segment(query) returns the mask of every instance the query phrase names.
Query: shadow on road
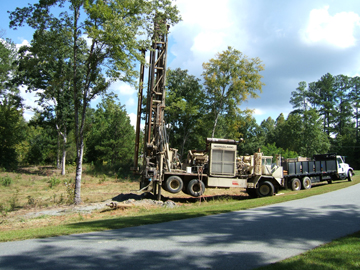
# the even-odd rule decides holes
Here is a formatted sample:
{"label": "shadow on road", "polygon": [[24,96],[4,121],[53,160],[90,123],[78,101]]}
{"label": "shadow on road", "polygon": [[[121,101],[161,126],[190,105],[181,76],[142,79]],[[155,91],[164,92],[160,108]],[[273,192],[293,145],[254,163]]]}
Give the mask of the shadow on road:
{"label": "shadow on road", "polygon": [[[308,207],[301,208],[282,204],[271,206],[198,218],[181,220],[96,233],[82,234],[35,240],[29,240],[40,243],[40,247],[15,255],[3,255],[0,259],[0,269],[63,269],[67,268],[76,269],[249,269],[277,260],[279,254],[288,252],[288,245],[293,246],[303,251],[312,248],[322,241],[329,241],[329,235],[336,238],[359,230],[360,218],[360,211],[358,206],[352,203],[341,205],[327,205],[319,209]],[[140,217],[88,222],[71,226],[90,226],[94,229],[106,227],[110,229],[120,223],[133,222],[137,219],[139,225],[150,220],[163,219],[163,215],[168,215],[170,219],[191,217],[190,213],[171,215],[173,214],[159,214]],[[261,248],[269,248],[273,254],[264,253]],[[304,264],[302,269],[307,269]]]}

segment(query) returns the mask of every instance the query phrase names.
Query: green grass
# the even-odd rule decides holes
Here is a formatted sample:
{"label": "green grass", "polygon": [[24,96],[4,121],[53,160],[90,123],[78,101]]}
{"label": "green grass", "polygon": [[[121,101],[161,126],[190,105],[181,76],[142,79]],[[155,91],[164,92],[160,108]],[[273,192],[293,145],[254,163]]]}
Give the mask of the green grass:
{"label": "green grass", "polygon": [[289,270],[287,269],[296,270],[328,270],[332,269],[336,270],[341,269],[345,269],[349,270],[354,269],[360,269],[360,232],[336,240],[328,244],[323,245],[315,249],[309,251],[302,254],[268,266],[258,268],[258,270]]}
{"label": "green grass", "polygon": [[189,218],[212,215],[222,213],[233,211],[242,210],[303,198],[328,192],[347,187],[359,183],[360,176],[356,175],[353,182],[342,181],[327,185],[316,186],[309,190],[294,192],[289,190],[285,190],[283,195],[254,199],[241,200],[227,199],[216,201],[204,201],[195,203],[191,205],[182,206],[170,209],[166,208],[156,208],[152,209],[140,208],[127,216],[88,221],[83,221],[80,219],[70,224],[43,227],[39,228],[24,228],[20,230],[0,231],[0,242],[36,238],[40,238],[78,233],[82,233],[137,226],[141,225],[158,223]]}

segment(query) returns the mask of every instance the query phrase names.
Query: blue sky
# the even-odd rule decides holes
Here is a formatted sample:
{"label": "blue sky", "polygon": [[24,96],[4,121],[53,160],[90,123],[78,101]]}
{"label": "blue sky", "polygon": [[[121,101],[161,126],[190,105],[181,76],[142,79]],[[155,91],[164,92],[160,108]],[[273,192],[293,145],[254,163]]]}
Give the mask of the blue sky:
{"label": "blue sky", "polygon": [[[360,1],[340,0],[304,0],[300,1],[288,0],[177,0],[176,3],[184,20],[170,29],[168,67],[186,69],[194,76],[201,78],[202,64],[220,52],[231,46],[239,50],[250,58],[259,56],[266,68],[262,73],[264,83],[263,92],[258,99],[248,101],[240,105],[242,109],[248,108],[254,110],[254,115],[259,123],[270,116],[275,119],[283,112],[286,116],[292,109],[289,99],[292,91],[296,89],[300,81],[312,82],[319,79],[328,72],[334,75],[342,74],[350,76],[360,75],[360,50],[359,46],[360,30]],[[24,44],[32,39],[32,30],[28,28],[20,28],[16,30],[8,30],[9,18],[6,10],[14,11],[17,6],[22,7],[26,6],[28,2],[33,3],[38,1],[26,0],[1,1],[0,28],[6,31],[5,37],[12,39],[16,44]],[[121,104],[125,104],[128,114],[134,119],[137,101],[136,90],[127,85],[120,83],[115,83],[109,89],[119,95]],[[25,98],[29,105],[34,103],[33,95],[23,93]],[[27,112],[26,117],[31,117],[31,112]]]}

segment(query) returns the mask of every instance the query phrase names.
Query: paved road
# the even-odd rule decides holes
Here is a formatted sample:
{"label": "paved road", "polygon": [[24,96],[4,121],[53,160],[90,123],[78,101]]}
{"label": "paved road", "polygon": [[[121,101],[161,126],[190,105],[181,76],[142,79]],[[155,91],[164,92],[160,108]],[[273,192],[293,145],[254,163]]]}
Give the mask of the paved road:
{"label": "paved road", "polygon": [[191,219],[102,232],[57,237],[4,243],[0,243],[0,269],[137,269],[251,269],[278,261],[296,255],[337,238],[360,230],[360,184],[351,187],[326,194],[249,210]]}

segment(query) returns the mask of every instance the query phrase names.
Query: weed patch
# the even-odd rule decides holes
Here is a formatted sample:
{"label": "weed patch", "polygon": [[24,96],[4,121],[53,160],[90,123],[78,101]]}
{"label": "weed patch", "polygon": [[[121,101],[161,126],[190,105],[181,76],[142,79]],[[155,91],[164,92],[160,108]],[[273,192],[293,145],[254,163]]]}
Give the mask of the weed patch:
{"label": "weed patch", "polygon": [[55,188],[54,187],[59,185],[61,182],[62,181],[54,176],[50,178],[48,182],[49,183],[49,187],[51,188]]}
{"label": "weed patch", "polygon": [[1,184],[6,187],[10,186],[11,185],[13,181],[11,177],[8,175],[7,175],[1,178]]}

